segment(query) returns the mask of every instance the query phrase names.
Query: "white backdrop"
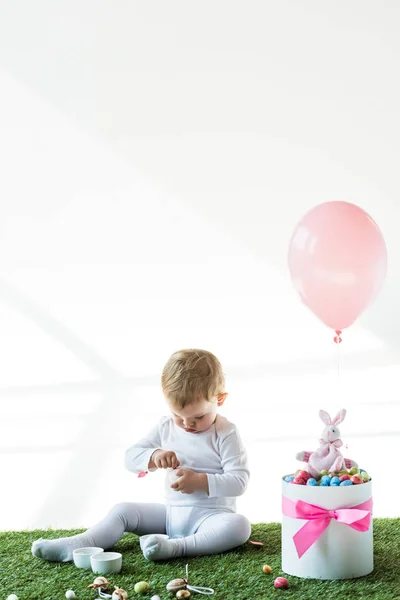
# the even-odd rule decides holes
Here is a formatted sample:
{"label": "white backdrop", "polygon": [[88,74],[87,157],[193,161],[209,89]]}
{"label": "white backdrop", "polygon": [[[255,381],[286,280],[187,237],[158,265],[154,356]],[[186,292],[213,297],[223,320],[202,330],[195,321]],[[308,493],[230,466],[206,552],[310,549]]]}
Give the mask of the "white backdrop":
{"label": "white backdrop", "polygon": [[[203,347],[217,353],[225,368],[230,396],[223,413],[239,424],[253,464],[251,485],[238,504],[253,522],[279,519],[279,477],[297,466],[293,457],[300,448],[312,449],[320,435],[319,408],[350,410],[341,430],[349,453],[374,475],[376,516],[397,515],[399,510],[384,488],[393,470],[400,435],[398,394],[400,326],[398,315],[400,256],[397,230],[400,214],[398,170],[400,93],[397,76],[400,46],[397,30],[400,8],[396,0],[383,2],[213,2],[59,1],[4,1],[0,7],[0,357],[0,457],[4,486],[0,528],[88,526],[118,500],[162,499],[159,474],[139,480],[123,470],[123,450],[165,410],[159,387],[160,370],[171,352],[180,347]],[[302,306],[290,283],[286,263],[288,240],[297,221],[311,206],[333,198],[357,203],[370,213],[382,229],[388,246],[389,270],[385,289],[373,307],[343,337],[340,378],[332,333]]]}

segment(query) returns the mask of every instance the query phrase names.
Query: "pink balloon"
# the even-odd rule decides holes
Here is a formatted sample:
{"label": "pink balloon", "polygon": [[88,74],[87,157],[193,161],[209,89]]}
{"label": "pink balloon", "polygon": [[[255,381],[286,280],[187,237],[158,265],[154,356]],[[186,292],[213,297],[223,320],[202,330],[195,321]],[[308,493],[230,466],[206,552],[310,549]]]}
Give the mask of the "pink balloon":
{"label": "pink balloon", "polygon": [[387,269],[387,253],[384,239],[377,225],[365,211],[353,204],[341,201],[333,201],[321,204],[308,211],[298,224],[292,236],[289,247],[288,262],[292,281],[302,300],[327,326],[335,330],[341,330],[351,325],[376,297],[383,286]]}

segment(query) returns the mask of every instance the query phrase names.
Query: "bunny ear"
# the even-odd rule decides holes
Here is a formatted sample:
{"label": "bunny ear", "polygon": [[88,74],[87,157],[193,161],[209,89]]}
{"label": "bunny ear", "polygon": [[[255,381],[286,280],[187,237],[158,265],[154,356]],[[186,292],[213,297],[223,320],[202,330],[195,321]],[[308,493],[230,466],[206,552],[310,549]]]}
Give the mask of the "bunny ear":
{"label": "bunny ear", "polygon": [[327,425],[329,425],[331,424],[331,420],[330,416],[326,411],[322,410],[319,411],[319,416],[322,421]]}
{"label": "bunny ear", "polygon": [[341,409],[335,417],[332,423],[332,424],[337,425],[341,423],[344,419],[346,415],[346,409]]}

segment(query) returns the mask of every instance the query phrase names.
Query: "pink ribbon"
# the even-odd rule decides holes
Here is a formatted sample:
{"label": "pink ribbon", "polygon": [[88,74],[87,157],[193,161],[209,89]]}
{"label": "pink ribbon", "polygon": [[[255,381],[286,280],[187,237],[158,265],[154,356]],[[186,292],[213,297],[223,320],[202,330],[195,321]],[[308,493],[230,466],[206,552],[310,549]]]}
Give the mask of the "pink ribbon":
{"label": "pink ribbon", "polygon": [[328,510],[318,506],[307,503],[301,500],[293,501],[283,496],[282,499],[282,506],[283,514],[288,517],[307,520],[307,521],[292,538],[294,542],[299,558],[310,548],[327,528],[332,519],[347,525],[358,531],[363,532],[367,531],[370,527],[372,512],[372,498],[363,503],[353,507],[333,510]]}
{"label": "pink ribbon", "polygon": [[320,446],[326,448],[330,448],[328,447],[333,446],[334,448],[338,448],[342,446],[344,444],[343,443],[340,439],[333,441],[326,441],[321,438],[319,441],[320,441]]}

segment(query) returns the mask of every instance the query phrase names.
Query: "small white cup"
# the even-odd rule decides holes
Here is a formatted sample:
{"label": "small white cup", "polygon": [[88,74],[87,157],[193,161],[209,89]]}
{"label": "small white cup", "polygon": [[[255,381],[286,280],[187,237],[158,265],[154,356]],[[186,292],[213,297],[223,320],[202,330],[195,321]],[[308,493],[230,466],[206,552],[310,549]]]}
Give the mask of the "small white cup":
{"label": "small white cup", "polygon": [[168,484],[170,485],[176,482],[181,476],[177,476],[177,471],[182,467],[179,467],[175,469],[169,468],[167,470],[167,476]]}
{"label": "small white cup", "polygon": [[99,574],[106,574],[119,573],[122,567],[122,554],[115,552],[103,552],[101,553],[92,555],[90,558],[91,567],[93,572]]}
{"label": "small white cup", "polygon": [[90,569],[91,567],[90,559],[91,555],[98,554],[104,552],[104,549],[99,547],[84,547],[82,548],[78,548],[73,551],[73,560],[76,567]]}

